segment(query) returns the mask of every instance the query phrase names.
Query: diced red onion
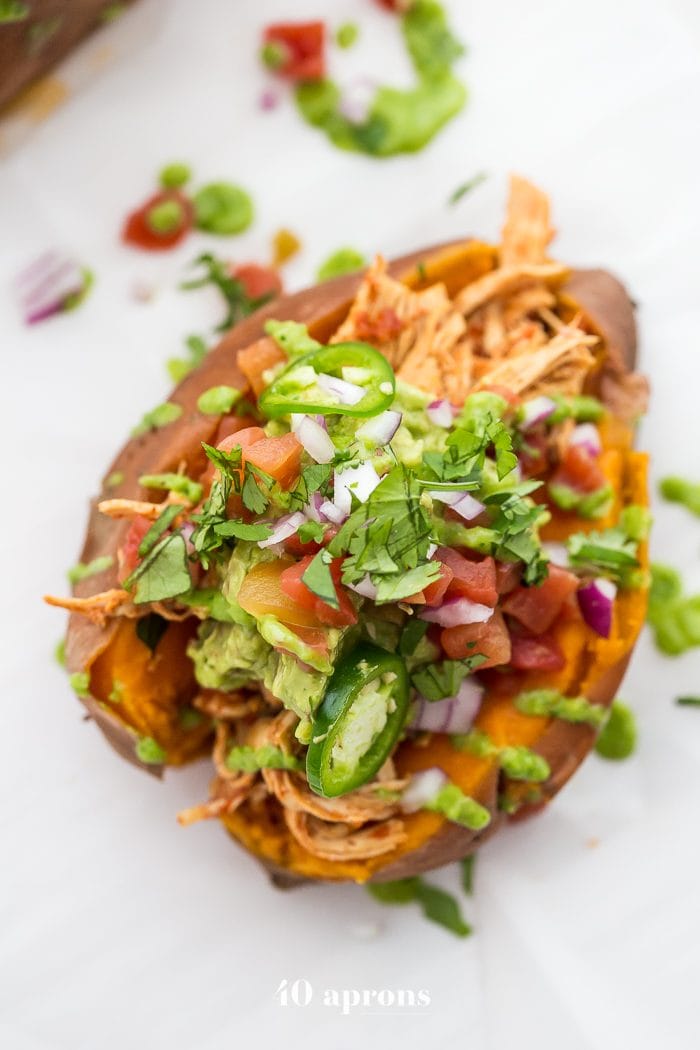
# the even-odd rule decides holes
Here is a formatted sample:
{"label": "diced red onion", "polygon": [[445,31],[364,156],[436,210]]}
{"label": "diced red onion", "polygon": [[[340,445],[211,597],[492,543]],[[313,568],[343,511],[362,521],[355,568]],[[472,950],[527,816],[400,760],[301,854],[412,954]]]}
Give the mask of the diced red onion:
{"label": "diced red onion", "polygon": [[332,502],[327,500],[321,503],[319,510],[322,517],[335,524],[341,525],[347,518],[350,512],[346,513]]}
{"label": "diced red onion", "polygon": [[569,564],[569,557],[567,548],[564,544],[552,542],[542,542],[542,548],[550,562],[560,567],[567,568]]}
{"label": "diced red onion", "polygon": [[605,578],[600,577],[589,582],[580,587],[577,592],[578,603],[584,620],[589,627],[602,637],[608,638],[611,632],[614,601],[617,594],[617,587],[613,582]]}
{"label": "diced red onion", "polygon": [[346,517],[350,514],[352,505],[351,492],[362,503],[366,502],[370,495],[381,481],[374,467],[368,460],[355,467],[349,467],[342,470],[336,470],[334,477],[334,504]]}
{"label": "diced red onion", "polygon": [[323,522],[327,520],[322,511],[322,507],[324,503],[323,497],[319,492],[315,492],[310,495],[309,502],[303,507],[303,512],[306,518],[318,522]]}
{"label": "diced red onion", "polygon": [[351,124],[362,125],[367,121],[377,90],[376,82],[367,78],[361,78],[342,89],[338,107],[339,111]]}
{"label": "diced red onion", "polygon": [[419,695],[418,699],[419,703],[411,723],[411,728],[427,731],[447,733],[466,733],[471,727],[481,705],[485,689],[472,677],[466,677],[455,696],[437,701],[430,701]]}
{"label": "diced red onion", "polygon": [[446,774],[439,767],[433,767],[413,774],[401,798],[401,809],[405,812],[409,813],[418,811],[433,799],[448,781]]}
{"label": "diced red onion", "polygon": [[582,423],[574,427],[569,439],[569,443],[582,448],[594,457],[599,455],[602,450],[602,445],[598,428],[592,423]]}
{"label": "diced red onion", "polygon": [[539,423],[544,421],[552,415],[556,408],[556,404],[551,398],[544,396],[539,396],[523,403],[521,407],[522,413],[520,428],[526,430]]}
{"label": "diced red onion", "polygon": [[326,392],[336,396],[341,404],[348,405],[356,405],[365,395],[366,391],[362,387],[339,378],[323,373],[319,373],[317,377],[317,385]]}
{"label": "diced red onion", "polygon": [[311,416],[304,415],[296,426],[295,434],[305,450],[315,462],[325,464],[331,462],[335,454],[335,447],[326,429]]}
{"label": "diced red onion", "polygon": [[432,402],[427,406],[426,413],[431,422],[436,426],[447,428],[451,427],[454,421],[455,414],[452,404],[446,399],[440,399]]}
{"label": "diced red onion", "polygon": [[82,291],[85,284],[85,276],[82,268],[72,259],[60,255],[56,252],[46,252],[15,278],[15,285],[26,324],[34,324],[62,311],[68,298]]}
{"label": "diced red onion", "polygon": [[354,584],[349,584],[349,589],[362,596],[370,599],[375,600],[377,596],[377,588],[372,582],[368,572],[361,580]]}
{"label": "diced red onion", "polygon": [[379,446],[386,445],[392,440],[402,421],[402,413],[391,410],[386,410],[375,417],[362,424],[356,431],[356,437]]}
{"label": "diced red onion", "polygon": [[426,608],[419,613],[419,618],[425,621],[437,624],[446,628],[470,624],[487,622],[493,614],[494,610],[489,606],[475,602],[465,597],[449,598],[440,606],[433,608]]}
{"label": "diced red onion", "polygon": [[307,520],[305,516],[302,512],[298,511],[284,516],[271,524],[273,530],[270,536],[265,539],[258,541],[258,546],[262,549],[275,546],[294,535],[302,524]]}
{"label": "diced red onion", "polygon": [[275,109],[278,105],[280,101],[280,94],[271,88],[267,88],[261,92],[259,99],[259,106],[264,111],[269,111]]}
{"label": "diced red onion", "polygon": [[473,520],[485,511],[485,505],[475,499],[471,494],[460,491],[440,490],[429,490],[428,494],[432,499],[443,503],[449,506],[467,521]]}

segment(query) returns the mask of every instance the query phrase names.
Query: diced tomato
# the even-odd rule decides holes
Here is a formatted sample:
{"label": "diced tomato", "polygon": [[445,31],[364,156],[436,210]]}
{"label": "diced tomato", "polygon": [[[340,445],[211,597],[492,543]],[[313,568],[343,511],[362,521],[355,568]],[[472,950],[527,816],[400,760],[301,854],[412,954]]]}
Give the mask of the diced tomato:
{"label": "diced tomato", "polygon": [[263,438],[245,447],[243,453],[243,460],[258,468],[274,478],[283,489],[288,489],[295,483],[300,474],[301,464],[302,445],[294,434],[290,433],[279,437]]}
{"label": "diced tomato", "polygon": [[305,541],[301,541],[296,533],[284,540],[284,547],[287,552],[300,558],[310,555],[312,556],[329,543],[338,531],[337,527],[331,525],[326,527],[321,543],[313,540]]}
{"label": "diced tomato", "polygon": [[530,637],[511,633],[511,651],[510,664],[515,670],[530,671],[554,671],[561,670],[565,664],[565,658],[555,638],[550,634],[543,634],[536,637]]}
{"label": "diced tomato", "polygon": [[222,451],[229,452],[238,445],[244,450],[255,443],[265,439],[265,433],[263,429],[256,425],[252,425],[237,430],[228,435],[217,444],[217,448]]}
{"label": "diced tomato", "polygon": [[440,576],[434,581],[424,588],[422,592],[424,603],[429,606],[436,606],[440,605],[454,576],[452,569],[446,564],[440,562]]}
{"label": "diced tomato", "polygon": [[496,562],[496,586],[499,595],[509,594],[519,584],[521,576],[521,565],[517,562]]}
{"label": "diced tomato", "polygon": [[325,27],[322,21],[302,23],[279,23],[268,26],[264,32],[263,60],[268,67],[278,75],[294,81],[319,80],[325,76],[325,62],[324,47]]}
{"label": "diced tomato", "polygon": [[448,567],[453,572],[453,578],[450,582],[447,590],[448,594],[464,596],[475,602],[495,607],[498,598],[495,561],[491,556],[478,561],[471,561],[451,548],[439,547],[436,553],[436,558]]}
{"label": "diced tomato", "polygon": [[567,599],[573,595],[578,586],[578,578],[571,573],[557,565],[550,565],[548,577],[539,585],[530,587],[520,586],[507,596],[502,605],[503,611],[516,619],[525,627],[534,634],[540,635],[549,629],[558,615]]}
{"label": "diced tomato", "polygon": [[376,0],[379,6],[390,12],[397,13],[403,13],[408,10],[414,0]]}
{"label": "diced tomato", "polygon": [[262,562],[252,567],[244,579],[238,594],[238,602],[244,610],[254,616],[272,615],[287,625],[298,627],[320,628],[321,624],[311,608],[296,601],[282,588],[280,580],[283,572],[294,564],[289,558],[282,558],[273,562]]}
{"label": "diced tomato", "polygon": [[138,548],[150,527],[151,523],[148,519],[142,516],[137,516],[132,520],[123,545],[120,550],[119,565],[119,579],[122,583],[136,568],[140,560],[138,553]]}
{"label": "diced tomato", "polygon": [[244,430],[253,429],[259,430],[254,419],[250,416],[225,415],[221,418],[213,443],[217,448],[221,448],[223,441],[227,438]]}
{"label": "diced tomato", "polygon": [[390,307],[386,307],[371,314],[366,311],[359,313],[355,319],[355,328],[357,339],[377,345],[384,344],[399,335],[403,328],[403,323],[394,309]]}
{"label": "diced tomato", "polygon": [[579,491],[590,492],[600,489],[605,483],[605,477],[596,460],[584,447],[575,445],[569,445],[564,453],[561,464],[555,473],[552,479],[555,483],[565,484]]}
{"label": "diced tomato", "polygon": [[480,670],[508,663],[511,655],[511,640],[501,612],[495,612],[491,618],[485,623],[472,624],[443,629],[441,633],[441,644],[447,656],[451,659],[465,659],[478,653],[487,657],[486,661],[480,665]]}
{"label": "diced tomato", "polygon": [[244,348],[238,352],[237,361],[238,366],[248,381],[255,395],[259,396],[266,386],[263,376],[266,371],[286,361],[286,356],[274,340],[267,336]]}
{"label": "diced tomato", "polygon": [[271,298],[280,294],[283,290],[282,280],[277,270],[272,267],[264,266],[254,263],[248,263],[234,267],[231,275],[241,283],[246,295],[252,299],[258,299],[266,296]]}
{"label": "diced tomato", "polygon": [[342,559],[334,559],[330,567],[340,608],[335,609],[312,592],[303,581],[302,577],[314,556],[309,555],[293,565],[285,569],[280,578],[280,584],[285,593],[303,608],[312,609],[319,622],[329,626],[348,626],[357,623],[357,616],[354,607],[340,584]]}
{"label": "diced tomato", "polygon": [[[194,216],[193,206],[187,197],[177,190],[164,190],[149,198],[144,204],[127,216],[122,231],[122,240],[132,246],[151,251],[166,250],[172,248],[181,242],[193,226]],[[153,229],[148,220],[149,215],[154,208],[172,202],[181,209],[182,220],[175,228],[166,232],[159,232]]]}

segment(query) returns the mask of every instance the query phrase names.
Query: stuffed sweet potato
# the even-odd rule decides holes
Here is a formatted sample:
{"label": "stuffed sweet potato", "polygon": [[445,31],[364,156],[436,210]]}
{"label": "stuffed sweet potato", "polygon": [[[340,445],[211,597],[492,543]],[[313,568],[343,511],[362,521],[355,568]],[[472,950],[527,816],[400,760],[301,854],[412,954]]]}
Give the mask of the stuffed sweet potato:
{"label": "stuffed sweet potato", "polygon": [[632,448],[635,421],[643,410],[647,385],[634,370],[636,345],[633,307],[621,283],[603,270],[571,271],[546,254],[552,233],[546,196],[515,177],[500,247],[472,240],[443,245],[277,300],[234,328],[142,427],[113,463],[93,508],[81,562],[92,567],[69,599],[48,599],[70,610],[66,660],[83,703],[120,754],[154,772],[212,752],[216,773],[209,800],[179,815],[182,824],[214,816],[282,882],[298,879],[378,881],[414,875],[469,854],[506,819],[535,812],[559,790],[591,748],[624,673],[646,608],[646,457]]}

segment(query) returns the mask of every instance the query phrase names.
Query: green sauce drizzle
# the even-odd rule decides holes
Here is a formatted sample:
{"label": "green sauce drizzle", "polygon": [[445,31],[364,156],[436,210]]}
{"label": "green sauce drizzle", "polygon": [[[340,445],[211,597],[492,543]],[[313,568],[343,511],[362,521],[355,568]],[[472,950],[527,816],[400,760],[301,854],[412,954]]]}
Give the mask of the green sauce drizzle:
{"label": "green sauce drizzle", "polygon": [[616,699],[612,706],[609,717],[598,738],[595,747],[596,751],[601,757],[611,760],[621,760],[629,757],[635,750],[637,738],[637,732],[633,712],[625,705]]}
{"label": "green sauce drizzle", "polygon": [[383,86],[378,88],[366,120],[359,124],[352,123],[340,111],[341,89],[330,79],[300,84],[296,90],[296,102],[301,115],[309,124],[322,130],[336,147],[380,157],[418,151],[424,147],[446,123],[462,109],[466,99],[465,87],[452,73],[452,65],[463,53],[463,47],[450,32],[443,8],[434,0],[417,0],[401,19],[402,31],[417,77],[416,87],[404,90]]}

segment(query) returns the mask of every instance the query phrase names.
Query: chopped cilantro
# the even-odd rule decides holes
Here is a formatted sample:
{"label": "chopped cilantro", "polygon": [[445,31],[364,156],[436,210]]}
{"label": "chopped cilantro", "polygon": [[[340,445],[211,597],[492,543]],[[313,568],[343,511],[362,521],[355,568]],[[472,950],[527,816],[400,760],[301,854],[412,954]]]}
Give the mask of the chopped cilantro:
{"label": "chopped cilantro", "polygon": [[300,759],[272,745],[264,745],[258,748],[254,748],[250,746],[234,746],[229,750],[226,760],[226,766],[228,770],[249,773],[253,773],[263,769],[301,770],[304,766]]}
{"label": "chopped cilantro", "polygon": [[448,199],[448,205],[453,206],[487,179],[486,173],[481,172],[460,184],[450,195]]}
{"label": "chopped cilantro", "polygon": [[152,612],[136,620],[136,634],[139,640],[145,645],[154,653],[160,641],[168,627],[168,621],[157,613]]}
{"label": "chopped cilantro", "polygon": [[144,736],[139,736],[136,741],[135,750],[136,755],[143,763],[148,764],[160,765],[167,760],[167,755],[165,750],[152,737]]}
{"label": "chopped cilantro", "polygon": [[68,570],[67,575],[69,582],[73,585],[109,569],[114,564],[114,558],[110,555],[104,555],[94,559],[88,563],[79,563]]}
{"label": "chopped cilantro", "polygon": [[330,553],[323,548],[317,553],[309,564],[302,577],[302,581],[311,592],[334,609],[339,609],[339,602],[330,567],[333,559]]}
{"label": "chopped cilantro", "polygon": [[325,498],[330,495],[330,487],[332,472],[332,464],[312,464],[303,468],[298,482],[290,494],[290,505],[296,509],[308,503],[312,494],[317,492]]}
{"label": "chopped cilantro", "polygon": [[197,406],[200,412],[210,415],[218,415],[230,412],[233,406],[241,398],[241,391],[233,387],[225,385],[219,385],[208,389],[199,396]]}
{"label": "chopped cilantro", "polygon": [[454,897],[441,889],[426,882],[421,877],[415,876],[405,879],[368,885],[367,889],[374,898],[381,903],[389,905],[401,905],[414,902],[419,904],[425,917],[460,937],[470,936],[472,928],[464,921],[458,904]]}
{"label": "chopped cilantro", "polygon": [[688,695],[676,697],[676,704],[680,706],[685,706],[700,707],[700,696]]}
{"label": "chopped cilantro", "polygon": [[182,414],[183,410],[181,406],[171,402],[166,402],[145,413],[140,423],[132,429],[131,434],[132,437],[140,436],[152,430],[159,429],[179,419]]}
{"label": "chopped cilantro", "polygon": [[624,586],[628,586],[636,581],[639,564],[637,557],[637,541],[631,538],[622,524],[600,532],[576,533],[569,537],[567,544],[570,566],[575,569],[596,574],[601,573]]}
{"label": "chopped cilantro", "polygon": [[232,275],[230,264],[210,253],[203,253],[192,264],[200,266],[203,272],[200,276],[184,282],[179,286],[184,290],[192,290],[211,285],[217,288],[225,301],[227,312],[221,323],[216,327],[216,331],[223,331],[231,327],[240,320],[255,311],[272,297],[272,292],[252,299],[247,293],[242,283]]}
{"label": "chopped cilantro", "polygon": [[242,459],[242,450],[240,445],[236,445],[231,449],[227,451],[216,448],[204,442],[201,443],[207,457],[223,475],[231,480],[239,476]]}
{"label": "chopped cilantro", "polygon": [[301,525],[297,531],[297,536],[300,542],[304,543],[311,542],[315,542],[319,543],[323,540],[327,527],[325,524],[312,520],[308,520]]}
{"label": "chopped cilantro", "polygon": [[463,681],[472,671],[485,661],[486,657],[478,653],[462,660],[445,660],[427,665],[414,672],[411,679],[413,685],[422,697],[430,701],[436,701],[456,696]]}
{"label": "chopped cilantro", "polygon": [[139,545],[137,553],[140,558],[144,558],[155,546],[161,537],[167,530],[178,515],[182,511],[182,507],[177,504],[169,504],[164,509],[156,520],[149,528]]}
{"label": "chopped cilantro", "polygon": [[161,601],[178,596],[191,588],[191,580],[187,562],[187,552],[184,537],[178,532],[163,537],[152,549],[125,582],[127,588],[135,585],[134,604]]}
{"label": "chopped cilantro", "polygon": [[147,474],[139,477],[139,483],[143,488],[174,492],[185,497],[190,504],[195,504],[199,502],[203,493],[203,486],[198,482],[194,481],[185,475],[174,473],[165,473],[161,474]]}
{"label": "chopped cilantro", "polygon": [[398,647],[399,654],[403,656],[412,656],[416,650],[418,645],[426,635],[429,626],[428,622],[419,619],[415,617],[411,617],[407,622],[400,636]]}
{"label": "chopped cilantro", "polygon": [[474,869],[477,855],[473,853],[468,856],[461,859],[460,864],[462,889],[467,894],[472,896],[474,884]]}
{"label": "chopped cilantro", "polygon": [[272,534],[273,528],[266,523],[246,523],[239,519],[232,519],[213,525],[215,534],[225,539],[234,538],[246,541],[258,541],[267,539]]}

